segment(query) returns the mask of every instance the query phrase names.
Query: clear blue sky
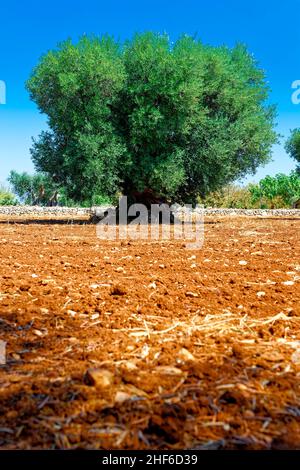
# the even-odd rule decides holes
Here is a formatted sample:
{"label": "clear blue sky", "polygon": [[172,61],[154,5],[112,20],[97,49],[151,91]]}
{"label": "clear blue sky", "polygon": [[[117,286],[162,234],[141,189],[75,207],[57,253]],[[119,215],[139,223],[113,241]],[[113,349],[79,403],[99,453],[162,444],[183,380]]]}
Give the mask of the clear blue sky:
{"label": "clear blue sky", "polygon": [[[174,41],[181,33],[195,34],[205,43],[233,46],[237,42],[244,42],[265,70],[272,90],[270,101],[278,105],[278,131],[286,137],[291,129],[300,126],[300,105],[291,104],[292,82],[300,79],[300,33],[299,22],[300,0],[265,0],[254,0],[246,2],[239,0],[216,0],[212,2],[201,0],[118,0],[112,1],[92,0],[78,1],[54,0],[47,2],[28,0],[24,2],[10,0],[0,4],[0,80],[6,81],[7,93],[7,101],[5,105],[0,104],[0,181],[4,182],[11,169],[33,172],[29,151],[32,136],[37,136],[42,129],[46,127],[46,118],[40,114],[29,98],[23,84],[41,55],[61,41],[71,37],[75,41],[83,34],[98,34],[109,33],[122,40],[130,36],[137,31],[153,30],[159,32],[167,32]],[[282,143],[273,148],[273,162],[264,168],[260,168],[254,178],[250,177],[250,181],[259,179],[267,174],[274,174],[278,172],[288,172],[295,167],[295,163],[285,153]]]}

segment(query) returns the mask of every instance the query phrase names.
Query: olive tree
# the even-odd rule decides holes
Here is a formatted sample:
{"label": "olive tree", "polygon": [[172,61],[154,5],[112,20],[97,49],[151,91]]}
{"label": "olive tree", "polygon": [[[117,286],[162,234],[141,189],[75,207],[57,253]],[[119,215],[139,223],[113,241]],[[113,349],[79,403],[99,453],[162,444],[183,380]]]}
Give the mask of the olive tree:
{"label": "olive tree", "polygon": [[94,38],[83,37],[77,44],[67,41],[45,55],[33,71],[27,85],[31,97],[37,104],[41,112],[48,115],[49,130],[43,133],[34,142],[31,152],[36,169],[47,174],[65,187],[72,198],[79,201],[98,193],[114,197],[120,193],[129,195],[139,192],[149,191],[171,201],[195,202],[198,196],[202,196],[250,173],[270,160],[270,151],[277,138],[274,128],[275,108],[266,104],[269,92],[264,73],[244,46],[238,45],[233,48],[209,46],[184,35],[173,44],[166,35],[145,33],[135,35],[132,40],[119,44],[110,37]]}

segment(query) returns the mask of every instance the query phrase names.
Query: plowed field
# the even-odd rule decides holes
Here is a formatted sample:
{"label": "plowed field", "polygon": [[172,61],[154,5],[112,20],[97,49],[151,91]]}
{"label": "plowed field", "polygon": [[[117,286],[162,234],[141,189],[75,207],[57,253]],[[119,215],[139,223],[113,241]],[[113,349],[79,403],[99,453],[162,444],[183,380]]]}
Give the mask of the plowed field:
{"label": "plowed field", "polygon": [[38,221],[12,223],[0,222],[0,339],[6,342],[6,364],[0,366],[0,449],[185,449],[189,448],[280,449],[300,449],[300,244],[299,240],[300,218],[225,218],[205,219],[205,241],[202,250],[190,251],[183,240],[143,240],[106,241],[97,239],[95,226],[78,224],[56,224]]}

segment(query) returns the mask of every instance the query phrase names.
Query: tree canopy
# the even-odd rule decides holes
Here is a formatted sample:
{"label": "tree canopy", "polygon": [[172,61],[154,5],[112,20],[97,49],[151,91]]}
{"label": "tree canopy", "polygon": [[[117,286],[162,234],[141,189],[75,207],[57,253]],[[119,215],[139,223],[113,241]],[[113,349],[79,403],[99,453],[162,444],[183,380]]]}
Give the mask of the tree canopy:
{"label": "tree canopy", "polygon": [[14,170],[12,170],[9,175],[8,180],[11,186],[13,191],[21,201],[25,204],[33,204],[38,203],[42,205],[46,204],[49,200],[57,188],[58,189],[49,176],[45,174],[39,173],[34,175],[30,175],[26,172],[19,173]]}
{"label": "tree canopy", "polygon": [[290,155],[290,156],[296,160],[299,164],[297,169],[299,174],[300,174],[300,128],[292,131],[291,135],[286,144],[286,150]]}
{"label": "tree canopy", "polygon": [[122,45],[110,37],[94,38],[83,37],[76,45],[68,41],[44,55],[34,70],[27,84],[31,97],[48,117],[49,130],[41,134],[34,142],[31,152],[36,169],[50,175],[53,181],[65,187],[70,197],[78,201],[85,200],[96,194],[103,194],[112,197],[121,192],[127,194],[148,189],[174,201],[194,202],[196,198],[255,171],[257,167],[269,161],[271,146],[278,139],[274,130],[275,109],[265,103],[269,92],[264,72],[242,44],[233,48],[209,46],[187,36],[183,36],[173,44],[166,35],[145,33],[136,35]]}

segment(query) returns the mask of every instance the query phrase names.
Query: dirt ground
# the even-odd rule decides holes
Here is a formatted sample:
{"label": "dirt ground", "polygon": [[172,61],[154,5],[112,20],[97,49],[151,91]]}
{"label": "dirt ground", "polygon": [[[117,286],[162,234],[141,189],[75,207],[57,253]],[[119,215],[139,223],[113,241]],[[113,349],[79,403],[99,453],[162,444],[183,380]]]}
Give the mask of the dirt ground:
{"label": "dirt ground", "polygon": [[138,241],[105,241],[97,239],[95,227],[78,223],[68,224],[0,222],[0,339],[7,342],[7,363],[0,367],[0,449],[264,449],[300,449],[300,218],[205,218],[205,246],[199,251],[187,251],[185,242],[178,240]]}

